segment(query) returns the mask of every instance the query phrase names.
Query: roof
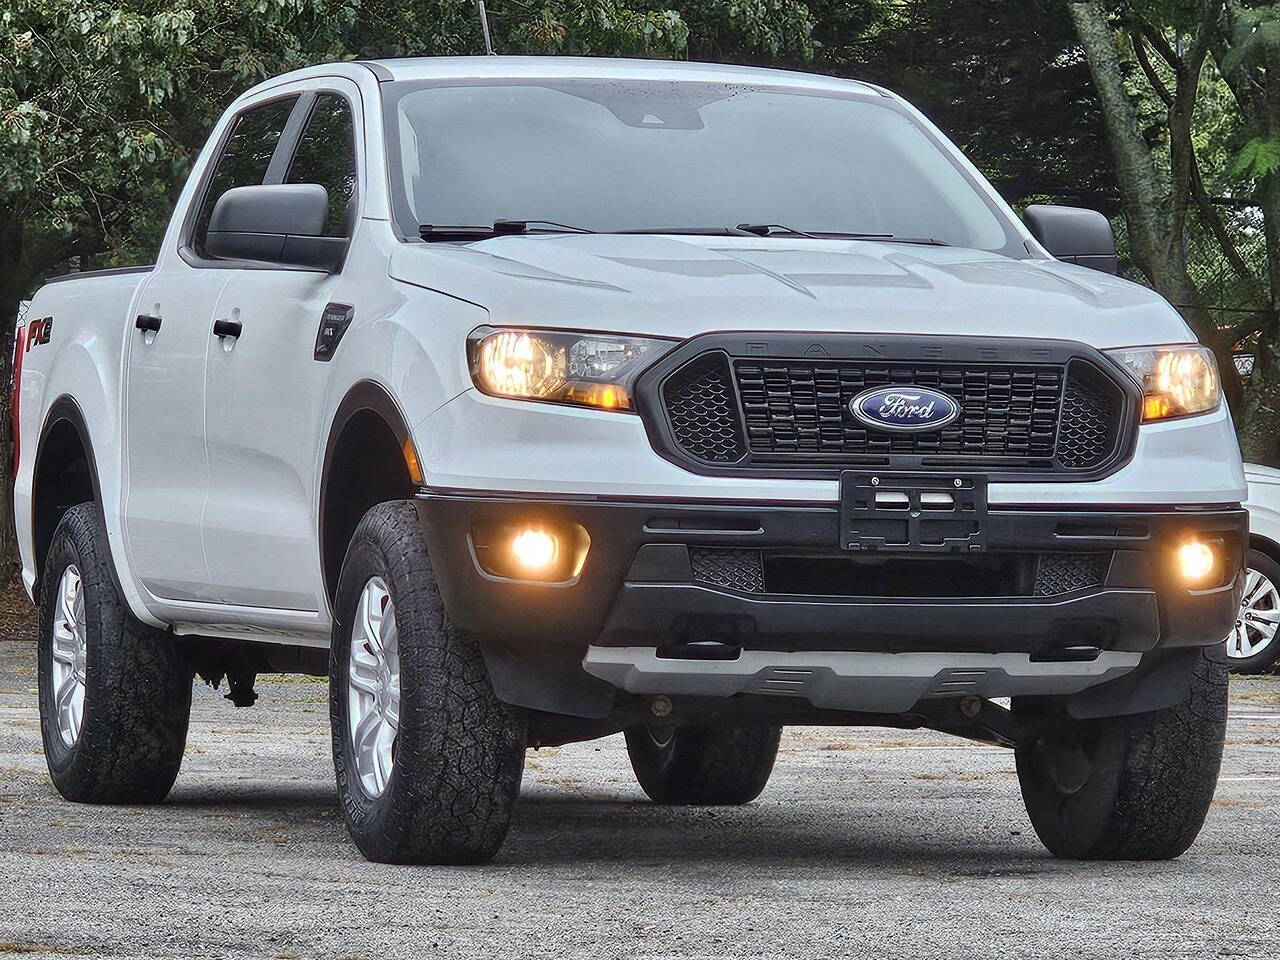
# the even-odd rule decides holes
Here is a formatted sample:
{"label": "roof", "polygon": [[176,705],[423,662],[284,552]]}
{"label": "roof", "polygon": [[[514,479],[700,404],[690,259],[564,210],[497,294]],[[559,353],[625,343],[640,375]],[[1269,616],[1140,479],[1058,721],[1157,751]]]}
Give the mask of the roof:
{"label": "roof", "polygon": [[515,56],[474,56],[470,57],[425,57],[361,61],[376,71],[383,80],[405,81],[451,79],[518,79],[561,78],[654,80],[737,83],[872,93],[883,93],[877,87],[856,81],[800,72],[741,66],[678,61],[579,57]]}

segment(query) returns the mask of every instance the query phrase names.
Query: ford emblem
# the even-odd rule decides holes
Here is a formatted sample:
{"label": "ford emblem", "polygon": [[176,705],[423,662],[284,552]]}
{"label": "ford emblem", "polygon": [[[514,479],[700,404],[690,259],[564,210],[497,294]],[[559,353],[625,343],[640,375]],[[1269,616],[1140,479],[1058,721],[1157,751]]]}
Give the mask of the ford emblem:
{"label": "ford emblem", "polygon": [[952,397],[933,389],[909,384],[873,388],[861,392],[850,401],[849,408],[854,417],[864,425],[881,430],[897,432],[916,432],[937,430],[955,421],[961,413],[959,404]]}

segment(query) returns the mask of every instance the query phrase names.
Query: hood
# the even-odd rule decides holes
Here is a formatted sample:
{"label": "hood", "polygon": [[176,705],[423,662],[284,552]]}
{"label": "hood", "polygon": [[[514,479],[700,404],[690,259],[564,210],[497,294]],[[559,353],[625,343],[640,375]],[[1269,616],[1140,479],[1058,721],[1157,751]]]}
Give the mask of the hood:
{"label": "hood", "polygon": [[500,237],[468,244],[397,244],[390,263],[391,277],[486,307],[494,324],[605,330],[678,338],[714,331],[783,329],[822,332],[912,333],[1072,339],[1101,347],[1192,341],[1194,337],[1178,313],[1151,289],[1095,271],[1056,261],[1011,259],[997,254],[958,248],[841,240],[586,234]]}

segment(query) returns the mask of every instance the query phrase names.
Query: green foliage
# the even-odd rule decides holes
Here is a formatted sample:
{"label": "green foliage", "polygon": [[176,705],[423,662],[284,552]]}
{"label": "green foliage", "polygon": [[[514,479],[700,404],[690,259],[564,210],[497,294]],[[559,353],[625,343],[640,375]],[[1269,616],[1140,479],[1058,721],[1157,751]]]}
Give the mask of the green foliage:
{"label": "green foliage", "polygon": [[1236,158],[1233,169],[1235,177],[1262,180],[1280,169],[1280,138],[1271,137],[1255,137],[1247,142]]}
{"label": "green foliage", "polygon": [[1230,72],[1240,66],[1264,66],[1268,63],[1274,63],[1280,54],[1280,3],[1258,5],[1251,9],[1239,9],[1234,16],[1230,50],[1223,60],[1222,67],[1225,72]]}
{"label": "green foliage", "polygon": [[[481,34],[473,0],[9,0],[0,12],[0,316],[10,312],[19,294],[70,258],[106,265],[152,257],[190,163],[225,105],[240,91],[270,76],[312,63],[361,57],[481,53]],[[684,57],[692,54],[715,59],[805,62],[815,53],[814,22],[807,5],[789,0],[699,0],[675,5],[634,0],[489,0],[496,48],[505,53]]]}

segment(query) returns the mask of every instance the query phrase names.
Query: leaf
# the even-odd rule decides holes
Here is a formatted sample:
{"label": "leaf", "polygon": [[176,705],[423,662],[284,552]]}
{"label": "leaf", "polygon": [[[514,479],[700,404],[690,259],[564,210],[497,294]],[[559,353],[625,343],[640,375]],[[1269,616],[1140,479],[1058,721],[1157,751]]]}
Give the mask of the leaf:
{"label": "leaf", "polygon": [[1268,137],[1256,137],[1246,143],[1237,156],[1234,166],[1235,176],[1261,180],[1280,169],[1280,138],[1273,136]]}

